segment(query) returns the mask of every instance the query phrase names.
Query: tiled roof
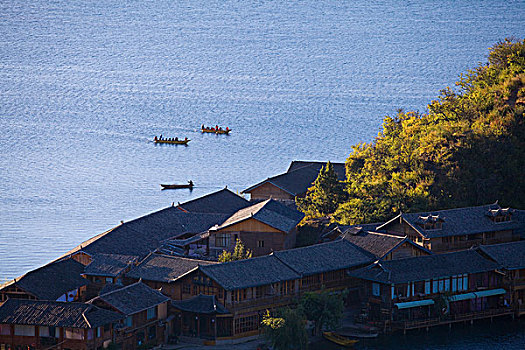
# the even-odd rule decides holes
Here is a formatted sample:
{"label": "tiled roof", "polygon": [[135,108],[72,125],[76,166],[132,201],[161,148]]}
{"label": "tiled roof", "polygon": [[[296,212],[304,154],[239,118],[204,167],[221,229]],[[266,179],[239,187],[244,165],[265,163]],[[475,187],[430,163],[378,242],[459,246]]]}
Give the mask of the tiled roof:
{"label": "tiled roof", "polygon": [[169,300],[170,299],[158,291],[153,289],[139,281],[139,282],[100,295],[89,302],[92,303],[97,300],[101,300],[110,305],[124,314],[129,315],[142,311],[160,304]]}
{"label": "tiled roof", "polygon": [[[327,162],[307,161],[292,161],[286,172],[291,172],[304,167],[308,166],[317,168],[319,173],[321,168],[327,164]],[[332,165],[340,180],[344,180],[346,175],[345,163],[335,163],[331,162]]]}
{"label": "tiled roof", "polygon": [[200,265],[206,265],[215,264],[215,262],[179,257],[155,254],[152,254],[138,265],[133,268],[125,275],[132,278],[139,279],[162,282],[171,282],[188,272],[194,269]]}
{"label": "tiled roof", "polygon": [[272,199],[269,199],[242,209],[238,211],[216,228],[221,229],[235,224],[251,218],[266,224],[274,228],[284,232],[288,232],[294,228],[303,218],[304,214],[281,203]]}
{"label": "tiled roof", "polygon": [[[401,217],[412,227],[426,238],[430,238],[472,234],[506,230],[516,230],[516,232],[525,230],[525,211],[521,210],[514,210],[512,216],[512,220],[501,222],[495,222],[490,219],[489,214],[491,210],[502,208],[497,203],[489,205],[442,210],[429,212],[411,213],[404,213],[377,228],[379,230],[383,229],[391,222]],[[418,224],[425,220],[438,217],[441,222],[441,228],[425,230]]]}
{"label": "tiled roof", "polygon": [[259,286],[300,278],[298,274],[289,267],[283,263],[273,255],[259,257],[226,263],[198,267],[200,271],[216,282],[227,290],[233,290]]}
{"label": "tiled roof", "polygon": [[88,284],[88,280],[84,279],[81,275],[84,271],[84,265],[72,259],[66,259],[64,260],[56,261],[34,270],[5,284],[0,287],[2,289],[13,284],[25,291],[35,296],[36,298],[44,300],[56,300],[66,293],[79,288]]}
{"label": "tiled roof", "polygon": [[400,244],[407,241],[406,237],[395,236],[391,235],[360,230],[356,233],[351,229],[345,232],[342,236],[342,238],[351,243],[373,254],[377,258],[382,258]]}
{"label": "tiled roof", "polygon": [[135,256],[126,255],[110,254],[96,254],[92,256],[92,262],[86,266],[85,271],[85,275],[100,276],[111,276],[115,277],[122,273],[128,266],[134,262],[138,258]]}
{"label": "tiled roof", "polygon": [[434,278],[447,277],[460,274],[485,272],[494,270],[498,268],[497,264],[484,258],[474,250],[466,250],[463,251],[415,257],[377,262],[372,265],[356,270],[349,272],[351,276],[363,279],[386,283],[403,283],[413,281],[419,281]]}
{"label": "tiled roof", "polygon": [[273,253],[275,257],[302,276],[306,276],[319,273],[340,270],[358,266],[368,264],[376,259],[373,255],[361,249],[342,239],[331,242],[318,244],[305,247],[281,251],[277,251]]}
{"label": "tiled roof", "polygon": [[178,205],[178,207],[186,211],[193,213],[231,214],[242,208],[250,205],[251,203],[245,199],[225,188],[226,189],[221,190],[187,202]]}
{"label": "tiled roof", "polygon": [[123,317],[117,313],[107,310],[101,309],[93,305],[78,303],[35,300],[13,299],[8,299],[5,303],[0,306],[0,323],[7,324],[32,325],[61,327],[82,328],[93,328],[120,320]]}
{"label": "tiled roof", "polygon": [[230,312],[221,304],[217,301],[215,295],[205,295],[199,294],[199,295],[186,300],[178,301],[172,301],[172,305],[176,308],[180,310],[200,314],[229,314]]}
{"label": "tiled roof", "polygon": [[[287,172],[276,176],[271,177],[248,188],[242,191],[242,193],[247,193],[260,186],[266,183],[270,183],[294,196],[306,193],[307,190],[313,183],[318,176],[322,166],[326,165],[326,163],[318,162],[305,162],[293,161]],[[344,163],[331,163],[333,166],[337,174],[340,181],[345,181],[345,167]]]}
{"label": "tiled roof", "polygon": [[491,245],[480,246],[479,249],[493,259],[502,267],[509,270],[520,269],[525,268],[525,241],[517,241],[513,242]]}
{"label": "tiled roof", "polygon": [[81,250],[86,253],[91,255],[102,254],[114,254],[131,256],[141,258],[160,247],[166,240],[191,233],[200,233],[205,231],[212,226],[219,224],[229,216],[225,214],[187,213],[182,211],[176,207],[169,207],[161,210],[122,224],[100,235],[96,236],[73,249],[67,254],[70,254]]}

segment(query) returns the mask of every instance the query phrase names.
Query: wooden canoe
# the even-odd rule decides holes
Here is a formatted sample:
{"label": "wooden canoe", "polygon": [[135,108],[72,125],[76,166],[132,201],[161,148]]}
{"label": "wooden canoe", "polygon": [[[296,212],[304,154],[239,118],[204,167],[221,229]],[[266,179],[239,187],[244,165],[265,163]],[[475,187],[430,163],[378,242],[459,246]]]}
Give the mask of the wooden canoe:
{"label": "wooden canoe", "polygon": [[156,143],[174,144],[187,145],[189,141],[191,141],[190,139],[182,140],[168,140],[164,139],[160,140],[158,139],[153,141]]}
{"label": "wooden canoe", "polygon": [[323,336],[328,340],[339,345],[341,345],[347,347],[351,347],[359,341],[355,340],[344,337],[334,332],[323,332]]}
{"label": "wooden canoe", "polygon": [[228,133],[232,130],[231,129],[225,130],[227,129],[223,129],[207,128],[201,128],[201,132],[203,133],[207,133],[224,134],[230,134]]}
{"label": "wooden canoe", "polygon": [[187,188],[191,189],[195,186],[194,185],[193,183],[190,183],[186,184],[162,184],[160,185],[164,191],[164,189],[182,189]]}

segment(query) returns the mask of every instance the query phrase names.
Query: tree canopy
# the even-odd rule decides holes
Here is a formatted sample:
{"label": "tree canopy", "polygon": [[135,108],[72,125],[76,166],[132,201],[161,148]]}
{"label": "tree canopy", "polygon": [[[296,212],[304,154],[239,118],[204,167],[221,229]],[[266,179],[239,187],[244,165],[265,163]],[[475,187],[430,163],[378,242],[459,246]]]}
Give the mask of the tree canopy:
{"label": "tree canopy", "polygon": [[326,328],[331,329],[335,329],[339,324],[343,316],[344,306],[343,300],[347,293],[337,294],[331,294],[326,291],[319,292],[321,293],[309,292],[305,293],[300,300],[300,309],[305,316],[307,320],[314,322],[314,333],[319,334],[321,330]]}
{"label": "tree canopy", "polygon": [[307,191],[305,198],[296,198],[297,208],[305,214],[305,218],[313,218],[325,216],[334,212],[338,206],[345,198],[345,194],[343,185],[339,180],[331,162],[327,162],[327,164],[321,168],[318,176],[311,187]]}
{"label": "tree canopy", "polygon": [[233,253],[225,250],[219,255],[218,260],[220,262],[227,262],[239,260],[248,259],[252,257],[252,252],[251,250],[246,248],[240,239],[237,239],[236,242]]}
{"label": "tree canopy", "polygon": [[385,221],[401,211],[412,212],[486,204],[498,200],[506,205],[520,208],[525,207],[525,125],[524,119],[525,103],[525,41],[505,39],[490,49],[487,64],[481,65],[461,76],[455,91],[448,87],[441,91],[439,97],[428,105],[428,113],[406,112],[399,110],[395,117],[384,117],[383,128],[373,142],[354,145],[346,163],[347,180],[346,189],[348,199],[340,203],[335,215],[337,222],[349,224]]}
{"label": "tree canopy", "polygon": [[299,309],[283,308],[276,311],[273,317],[268,310],[261,323],[265,337],[270,341],[272,347],[277,350],[308,349],[308,336],[305,327],[306,320]]}

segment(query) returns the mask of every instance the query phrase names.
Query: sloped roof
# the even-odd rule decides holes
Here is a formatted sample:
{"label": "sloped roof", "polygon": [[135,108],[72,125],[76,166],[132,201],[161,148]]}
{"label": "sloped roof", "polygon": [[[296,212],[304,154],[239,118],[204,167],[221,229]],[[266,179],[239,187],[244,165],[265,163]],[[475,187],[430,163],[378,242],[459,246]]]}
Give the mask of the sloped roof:
{"label": "sloped roof", "polygon": [[205,265],[216,264],[216,262],[179,257],[156,254],[152,254],[138,265],[132,268],[126,275],[128,277],[139,279],[162,282],[171,282],[190,271],[201,265]]}
{"label": "sloped roof", "polygon": [[187,202],[178,205],[178,208],[193,213],[227,214],[231,215],[238,210],[250,205],[251,203],[245,199],[225,188],[221,190]]}
{"label": "sloped roof", "polygon": [[138,260],[136,256],[113,254],[96,254],[92,256],[92,262],[85,267],[85,274],[95,276],[111,276],[115,277],[122,273],[124,269],[125,269],[136,260]]}
{"label": "sloped roof", "polygon": [[304,214],[281,203],[272,199],[269,199],[239,210],[216,228],[221,229],[238,223],[248,219],[252,218],[268,225],[283,232],[288,232],[294,228],[303,218]]}
{"label": "sloped roof", "polygon": [[487,259],[483,258],[480,254],[473,250],[466,250],[464,251],[431,255],[384,261],[377,262],[372,265],[356,270],[349,272],[351,276],[363,279],[385,283],[404,283],[412,281],[419,281],[434,278],[447,277],[460,274],[471,273],[477,273],[495,270],[499,267],[497,264]]}
{"label": "sloped roof", "polygon": [[131,315],[158,305],[171,299],[158,291],[153,289],[139,281],[139,282],[100,295],[88,302],[92,303],[96,300],[101,300],[110,305],[119,311],[126,315]]}
{"label": "sloped roof", "polygon": [[219,224],[229,216],[225,214],[191,213],[184,212],[176,207],[169,207],[122,224],[104,233],[94,237],[84,242],[66,254],[71,254],[81,250],[86,253],[91,255],[102,254],[116,254],[142,258],[162,245],[164,241],[190,233],[200,233],[205,231],[210,227]]}
{"label": "sloped roof", "polygon": [[[398,246],[406,242],[420,248],[405,237],[403,237],[380,233],[365,231],[360,230],[356,234],[352,231],[343,233],[342,238],[355,245],[373,254],[377,259],[382,258]],[[429,251],[421,247],[421,250]]]}
{"label": "sloped roof", "polygon": [[[291,172],[304,167],[309,166],[317,168],[319,173],[321,168],[327,164],[327,162],[311,161],[292,161],[286,172]],[[346,174],[345,163],[335,163],[331,162],[332,165],[340,180],[345,180]]]}
{"label": "sloped roof", "polygon": [[61,327],[82,328],[94,328],[120,320],[123,317],[117,313],[107,310],[101,309],[93,305],[78,303],[35,300],[13,299],[8,299],[5,303],[0,306],[0,323],[7,324],[32,325]]}
{"label": "sloped roof", "polygon": [[[427,238],[443,237],[461,235],[465,235],[496,231],[509,230],[515,230],[519,233],[525,229],[525,211],[521,210],[514,210],[512,216],[512,220],[501,222],[495,222],[490,219],[489,214],[491,210],[496,210],[502,208],[496,203],[487,205],[443,210],[429,212],[409,213],[403,213],[377,228],[379,230],[383,229],[393,221],[400,217],[406,221],[409,225],[422,235]],[[442,223],[441,228],[425,230],[418,223],[430,217],[438,217]]]}
{"label": "sloped roof", "polygon": [[493,259],[502,267],[509,270],[520,269],[525,268],[525,241],[515,241],[517,242],[501,243],[503,244],[486,245],[480,246],[479,249]]}
{"label": "sloped roof", "polygon": [[[326,163],[318,162],[305,162],[293,161],[287,172],[276,176],[271,177],[252,186],[242,191],[241,193],[248,193],[254,189],[266,183],[270,183],[294,196],[306,193],[307,189],[312,186],[313,183],[318,176],[322,166],[326,165]],[[345,181],[345,167],[344,163],[331,163],[340,181]]]}
{"label": "sloped roof", "polygon": [[89,284],[89,281],[81,276],[84,271],[84,265],[72,259],[63,259],[65,260],[56,261],[31,271],[13,280],[6,283],[0,287],[2,289],[13,284],[25,291],[35,296],[36,298],[44,300],[56,300],[64,294],[68,292]]}
{"label": "sloped roof", "polygon": [[217,301],[215,295],[204,295],[200,294],[196,296],[189,299],[178,301],[172,301],[172,305],[176,308],[180,310],[200,314],[229,314],[230,312],[221,304]]}
{"label": "sloped roof", "polygon": [[300,278],[298,274],[289,267],[283,263],[273,255],[259,257],[214,265],[200,266],[199,270],[227,290],[233,290],[260,286]]}
{"label": "sloped roof", "polygon": [[319,273],[340,270],[371,263],[375,260],[375,256],[361,249],[342,239],[339,239],[335,241],[282,251],[276,251],[271,254],[302,276],[306,276]]}

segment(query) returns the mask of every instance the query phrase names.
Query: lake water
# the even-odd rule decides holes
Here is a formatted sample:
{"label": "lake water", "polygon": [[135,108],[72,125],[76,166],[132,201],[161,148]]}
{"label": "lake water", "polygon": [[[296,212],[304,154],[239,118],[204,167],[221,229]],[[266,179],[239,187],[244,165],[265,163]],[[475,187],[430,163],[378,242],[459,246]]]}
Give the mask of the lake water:
{"label": "lake water", "polygon": [[[488,47],[507,36],[525,37],[525,1],[344,1],[125,1],[0,1],[0,126],[3,136],[0,140],[0,280],[10,279],[53,259],[88,238],[131,218],[229,186],[234,192],[285,170],[291,160],[323,160],[344,161],[354,143],[371,141],[378,132],[383,115],[394,114],[397,108],[423,111],[440,89],[453,84],[460,73],[486,60]],[[189,146],[155,146],[150,140],[157,134],[191,138]],[[160,182],[185,182],[191,178],[197,186],[193,191],[160,191]],[[232,127],[231,136],[202,135],[198,130],[202,124]]]}

